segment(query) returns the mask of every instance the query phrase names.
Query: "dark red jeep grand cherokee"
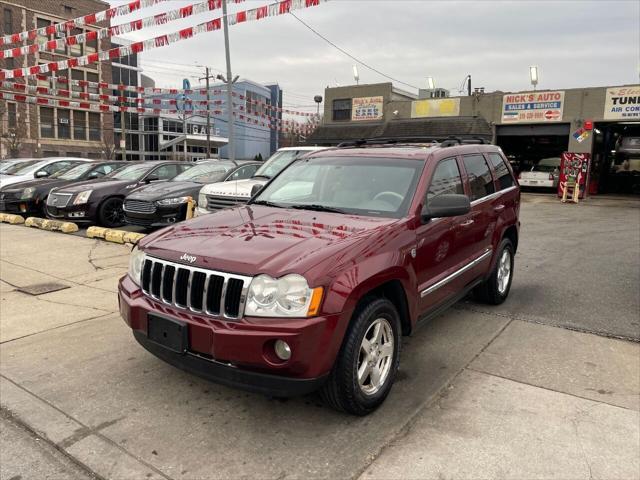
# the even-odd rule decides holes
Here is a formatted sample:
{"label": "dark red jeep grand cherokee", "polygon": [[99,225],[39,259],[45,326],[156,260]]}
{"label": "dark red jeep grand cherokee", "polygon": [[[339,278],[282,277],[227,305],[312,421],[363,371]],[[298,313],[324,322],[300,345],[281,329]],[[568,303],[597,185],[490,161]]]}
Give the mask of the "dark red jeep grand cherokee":
{"label": "dark red jeep grand cherokee", "polygon": [[508,162],[497,146],[448,141],[431,145],[362,145],[324,150],[301,158],[269,182],[249,203],[168,227],[144,238],[132,252],[129,273],[119,283],[120,312],[139,343],[164,361],[219,383],[279,397],[298,395],[320,389],[327,404],[357,415],[367,414],[381,404],[391,389],[398,367],[402,337],[473,290],[476,298],[495,305],[503,302],[509,293],[518,241],[520,192]]}

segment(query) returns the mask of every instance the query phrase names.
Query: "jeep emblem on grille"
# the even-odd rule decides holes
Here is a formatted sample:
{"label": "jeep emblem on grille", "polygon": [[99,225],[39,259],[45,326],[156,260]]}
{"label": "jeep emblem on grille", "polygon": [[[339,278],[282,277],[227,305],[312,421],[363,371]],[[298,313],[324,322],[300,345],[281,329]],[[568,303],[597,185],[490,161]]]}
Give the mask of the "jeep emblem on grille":
{"label": "jeep emblem on grille", "polygon": [[180,257],[180,260],[186,261],[192,264],[196,261],[197,257],[195,256],[189,255],[185,253]]}

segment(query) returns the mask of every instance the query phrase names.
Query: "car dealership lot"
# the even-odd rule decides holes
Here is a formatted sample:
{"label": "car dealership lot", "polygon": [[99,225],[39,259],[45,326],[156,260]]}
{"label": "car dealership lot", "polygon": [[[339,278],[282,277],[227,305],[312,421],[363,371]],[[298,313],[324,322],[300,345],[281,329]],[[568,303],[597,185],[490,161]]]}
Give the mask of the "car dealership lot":
{"label": "car dealership lot", "polygon": [[[0,343],[0,404],[23,431],[15,432],[55,445],[47,459],[59,454],[59,465],[71,459],[105,478],[301,478],[362,478],[505,477],[638,478],[640,363],[639,286],[640,218],[637,202],[562,205],[547,197],[528,196],[523,204],[521,242],[516,261],[516,271],[510,298],[497,309],[465,300],[405,340],[399,379],[385,405],[365,419],[339,414],[323,406],[316,395],[287,401],[271,399],[212,384],[170,367],[141,349],[118,315],[116,281],[127,269],[128,246],[14,226],[0,225]],[[25,473],[19,466],[3,460],[2,479]],[[35,296],[21,291],[44,285],[59,290]],[[11,432],[2,437],[3,444],[11,443]]]}

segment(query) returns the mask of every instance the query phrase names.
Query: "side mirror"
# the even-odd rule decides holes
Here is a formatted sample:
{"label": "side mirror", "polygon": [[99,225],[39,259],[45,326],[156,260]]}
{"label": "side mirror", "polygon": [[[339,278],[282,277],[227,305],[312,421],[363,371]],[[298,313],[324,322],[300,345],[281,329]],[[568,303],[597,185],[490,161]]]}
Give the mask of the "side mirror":
{"label": "side mirror", "polygon": [[148,184],[149,183],[160,180],[159,179],[159,177],[155,176],[147,176],[144,181]]}
{"label": "side mirror", "polygon": [[469,199],[466,195],[456,194],[444,194],[431,198],[424,207],[421,215],[424,222],[432,218],[451,217],[460,216],[469,213],[471,208]]}
{"label": "side mirror", "polygon": [[251,197],[253,197],[261,191],[263,187],[263,185],[257,184],[253,186],[251,190]]}
{"label": "side mirror", "polygon": [[46,171],[42,170],[35,172],[35,178],[41,178],[48,177],[49,175]]}
{"label": "side mirror", "polygon": [[95,179],[99,177],[100,176],[98,172],[97,171],[93,171],[88,175],[88,179]]}

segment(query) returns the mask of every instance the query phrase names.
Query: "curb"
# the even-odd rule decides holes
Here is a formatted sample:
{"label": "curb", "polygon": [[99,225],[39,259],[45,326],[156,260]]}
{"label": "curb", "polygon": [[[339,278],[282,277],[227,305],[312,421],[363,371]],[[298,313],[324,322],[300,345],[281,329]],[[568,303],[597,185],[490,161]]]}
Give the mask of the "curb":
{"label": "curb", "polygon": [[136,245],[145,235],[145,234],[120,230],[107,229],[107,228],[93,226],[88,228],[86,234],[87,238],[96,238],[115,243],[123,244],[128,243]]}
{"label": "curb", "polygon": [[4,213],[0,213],[0,222],[5,223],[16,225],[17,224],[23,224],[25,221],[23,217],[19,215],[10,214]]}
{"label": "curb", "polygon": [[45,230],[52,231],[59,231],[63,233],[74,233],[79,230],[78,225],[74,223],[55,220],[44,219],[35,217],[28,217],[24,223],[26,227],[33,227]]}

